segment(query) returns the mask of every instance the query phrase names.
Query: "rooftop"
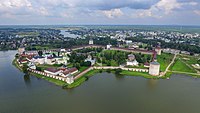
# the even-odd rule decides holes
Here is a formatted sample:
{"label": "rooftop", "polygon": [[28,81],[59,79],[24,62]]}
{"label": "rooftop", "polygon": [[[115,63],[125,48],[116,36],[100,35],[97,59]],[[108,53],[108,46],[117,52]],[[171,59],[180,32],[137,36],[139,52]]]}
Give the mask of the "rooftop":
{"label": "rooftop", "polygon": [[156,65],[160,65],[158,62],[154,61],[149,64]]}
{"label": "rooftop", "polygon": [[59,69],[53,68],[47,68],[46,71],[53,72],[54,73],[60,71]]}

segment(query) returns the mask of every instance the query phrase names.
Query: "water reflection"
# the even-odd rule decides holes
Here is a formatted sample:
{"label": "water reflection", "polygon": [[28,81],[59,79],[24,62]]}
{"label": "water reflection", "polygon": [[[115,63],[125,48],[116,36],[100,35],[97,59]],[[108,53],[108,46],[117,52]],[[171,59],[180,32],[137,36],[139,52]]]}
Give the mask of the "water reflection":
{"label": "water reflection", "polygon": [[120,80],[120,81],[125,79],[125,76],[124,75],[116,74],[115,75],[116,80]]}
{"label": "water reflection", "polygon": [[31,85],[30,75],[29,74],[25,74],[24,77],[24,81],[26,85],[26,86],[30,87]]}
{"label": "water reflection", "polygon": [[158,83],[158,80],[156,79],[150,79],[147,81],[147,85],[150,90],[154,90],[156,87]]}

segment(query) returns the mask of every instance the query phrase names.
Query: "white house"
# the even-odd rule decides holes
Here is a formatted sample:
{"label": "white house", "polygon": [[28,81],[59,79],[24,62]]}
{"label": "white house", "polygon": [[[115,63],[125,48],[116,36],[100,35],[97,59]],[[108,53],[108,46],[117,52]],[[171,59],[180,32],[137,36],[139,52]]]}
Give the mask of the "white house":
{"label": "white house", "polygon": [[156,47],[158,48],[155,48],[156,53],[159,55],[161,55],[162,49],[160,47]]}
{"label": "white house", "polygon": [[25,52],[25,48],[24,47],[20,47],[19,49],[18,47],[18,52],[19,54],[23,54]]}
{"label": "white house", "polygon": [[66,52],[66,49],[60,49],[60,52]]}
{"label": "white house", "polygon": [[89,45],[93,45],[94,44],[92,39],[89,40]]}
{"label": "white house", "polygon": [[44,64],[45,62],[45,57],[40,56],[36,56],[32,58],[31,61],[31,62],[40,64]]}
{"label": "white house", "polygon": [[29,61],[28,66],[29,68],[35,70],[36,70],[36,67],[34,63],[30,62]]}
{"label": "white house", "polygon": [[138,66],[139,63],[135,60],[133,61],[127,61],[126,65],[129,66]]}
{"label": "white house", "polygon": [[128,57],[128,59],[126,63],[127,66],[138,66],[138,64],[139,64],[135,58],[136,57],[132,54],[129,54]]}
{"label": "white house", "polygon": [[84,62],[91,62],[91,65],[94,65],[96,61],[94,58],[93,60],[91,55],[88,55],[88,58],[84,60],[86,61]]}
{"label": "white house", "polygon": [[110,50],[108,49],[110,49],[112,45],[110,44],[109,43],[106,47],[106,49]]}
{"label": "white house", "polygon": [[78,69],[76,68],[70,68],[68,69],[67,69],[61,73],[60,72],[60,76],[65,77],[67,77],[74,74],[78,72]]}
{"label": "white house", "polygon": [[127,45],[132,44],[132,40],[126,40],[125,42]]}
{"label": "white house", "polygon": [[56,63],[57,64],[63,64],[67,65],[67,60],[69,60],[69,58],[65,56],[66,57],[60,56],[59,57],[55,57]]}

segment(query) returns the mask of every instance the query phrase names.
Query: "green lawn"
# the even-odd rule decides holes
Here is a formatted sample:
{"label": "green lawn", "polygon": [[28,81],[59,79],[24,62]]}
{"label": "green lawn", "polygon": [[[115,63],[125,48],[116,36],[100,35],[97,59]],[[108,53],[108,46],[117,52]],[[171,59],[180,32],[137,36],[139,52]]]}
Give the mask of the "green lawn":
{"label": "green lawn", "polygon": [[36,77],[44,79],[50,82],[60,86],[63,86],[67,84],[66,82],[62,81],[52,78],[41,75],[40,74],[30,73],[32,75],[36,76]]}
{"label": "green lawn", "polygon": [[87,78],[85,77],[81,77],[74,82],[75,83],[65,85],[65,86],[62,87],[64,88],[68,88],[68,89],[77,87],[82,84],[82,83],[86,81]]}
{"label": "green lawn", "polygon": [[37,67],[40,67],[42,71],[48,68],[57,68],[62,66],[57,64],[52,65],[44,64],[42,65],[37,65]]}
{"label": "green lawn", "polygon": [[157,60],[160,64],[160,69],[161,71],[165,71],[165,70],[172,60],[174,56],[174,55],[166,53],[162,53],[161,55],[157,55]]}
{"label": "green lawn", "polygon": [[[197,62],[200,57],[191,56],[187,55],[180,55],[177,57],[179,57],[188,64],[192,65],[193,64],[197,64],[199,62]],[[185,58],[186,58],[186,59],[185,60]],[[188,60],[187,61],[187,59],[188,59]]]}
{"label": "green lawn", "polygon": [[195,73],[197,72],[193,69],[192,69],[189,67],[183,62],[179,59],[176,59],[175,63],[171,68],[172,71],[177,71],[184,72]]}
{"label": "green lawn", "polygon": [[81,72],[87,69],[89,67],[83,66],[81,66],[79,70]]}
{"label": "green lawn", "polygon": [[145,78],[152,79],[150,78],[156,79],[160,77],[158,77],[149,75],[148,73],[142,72],[137,72],[127,71],[123,70],[120,74],[130,76],[141,76]]}
{"label": "green lawn", "polygon": [[22,71],[22,68],[18,65],[17,60],[16,58],[15,58],[12,63],[13,65],[21,71]]}
{"label": "green lawn", "polygon": [[87,79],[97,73],[99,73],[99,70],[92,70],[90,71],[83,76],[74,81],[74,83],[70,84],[66,84],[66,85],[62,87],[64,88],[73,88],[77,87],[87,80]]}
{"label": "green lawn", "polygon": [[45,50],[52,49],[51,45],[45,45],[41,46],[37,45],[38,46],[32,46],[36,48],[36,50]]}

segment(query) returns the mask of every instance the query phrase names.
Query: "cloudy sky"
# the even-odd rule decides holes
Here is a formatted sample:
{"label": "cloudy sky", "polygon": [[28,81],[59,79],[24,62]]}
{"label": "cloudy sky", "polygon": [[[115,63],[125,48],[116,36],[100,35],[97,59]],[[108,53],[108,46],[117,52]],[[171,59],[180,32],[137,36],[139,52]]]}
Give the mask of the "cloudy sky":
{"label": "cloudy sky", "polygon": [[43,25],[48,24],[52,25],[57,24],[66,24],[64,25],[71,24],[113,24],[150,25],[200,25],[200,0],[0,0],[0,25],[21,24],[28,25],[37,24],[41,24]]}

